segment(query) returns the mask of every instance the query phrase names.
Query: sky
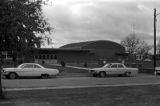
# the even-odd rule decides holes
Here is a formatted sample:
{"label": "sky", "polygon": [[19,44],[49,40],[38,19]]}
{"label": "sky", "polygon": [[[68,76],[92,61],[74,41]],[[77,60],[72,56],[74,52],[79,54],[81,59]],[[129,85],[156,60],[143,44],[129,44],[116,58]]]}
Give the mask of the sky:
{"label": "sky", "polygon": [[130,35],[130,34],[134,33],[142,40],[146,41],[148,44],[153,45],[153,34],[154,26],[153,28],[154,23],[153,19],[154,9],[155,7],[157,9],[157,42],[159,38],[160,40],[160,15],[158,15],[159,12],[160,14],[160,0],[49,0],[48,5],[44,5],[42,9],[45,17],[50,25],[50,26],[54,28],[54,31],[49,35],[52,39],[53,41],[53,45],[48,46],[50,47],[57,48],[66,44],[78,42],[81,42],[97,40],[107,40],[114,41],[118,43],[120,43],[125,37]]}

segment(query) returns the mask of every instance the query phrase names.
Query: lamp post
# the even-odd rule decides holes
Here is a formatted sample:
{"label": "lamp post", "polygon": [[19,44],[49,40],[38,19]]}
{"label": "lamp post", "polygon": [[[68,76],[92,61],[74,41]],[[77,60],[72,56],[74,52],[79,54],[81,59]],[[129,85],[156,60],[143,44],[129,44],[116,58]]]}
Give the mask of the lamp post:
{"label": "lamp post", "polygon": [[155,70],[156,66],[156,20],[157,22],[156,15],[157,17],[160,13],[157,14],[156,12],[156,8],[154,8],[154,71],[157,71]]}

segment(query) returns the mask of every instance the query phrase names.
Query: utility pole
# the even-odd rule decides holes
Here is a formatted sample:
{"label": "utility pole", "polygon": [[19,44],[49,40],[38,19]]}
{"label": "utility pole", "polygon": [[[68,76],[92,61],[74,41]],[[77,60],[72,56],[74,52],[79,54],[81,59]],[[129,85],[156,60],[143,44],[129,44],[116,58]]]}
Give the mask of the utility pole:
{"label": "utility pole", "polygon": [[154,8],[154,71],[157,71],[155,70],[156,66],[156,20],[157,22],[156,18],[157,14],[156,13],[156,8]]}
{"label": "utility pole", "polygon": [[157,14],[156,12],[156,8],[154,8],[154,71],[157,71],[155,70],[156,66],[156,45],[157,47],[156,42],[156,25],[157,19],[156,18],[159,14],[160,16],[160,13]]}

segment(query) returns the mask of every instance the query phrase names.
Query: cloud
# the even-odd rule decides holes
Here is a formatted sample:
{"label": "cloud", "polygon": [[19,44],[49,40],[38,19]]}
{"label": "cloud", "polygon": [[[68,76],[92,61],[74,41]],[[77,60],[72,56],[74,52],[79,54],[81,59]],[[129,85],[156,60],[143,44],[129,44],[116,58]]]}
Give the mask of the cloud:
{"label": "cloud", "polygon": [[[52,27],[56,28],[55,29],[55,33],[53,33],[53,41],[55,41],[55,47],[57,47],[61,46],[65,44],[82,41],[97,40],[112,40],[118,42],[119,42],[131,33],[133,32],[133,25],[135,25],[135,30],[136,34],[142,38],[144,40],[148,41],[153,38],[152,37],[153,27],[153,10],[155,7],[160,10],[160,2],[156,1],[152,2],[147,1],[147,2],[142,0],[131,2],[126,2],[126,0],[123,0],[123,2],[117,1],[119,0],[114,0],[114,2],[111,2],[111,0],[68,0],[64,1],[60,0],[59,1],[55,1],[52,6],[45,6],[43,9],[44,13]],[[158,34],[160,32],[160,22],[157,22],[157,32]],[[150,41],[152,44],[152,39]]]}

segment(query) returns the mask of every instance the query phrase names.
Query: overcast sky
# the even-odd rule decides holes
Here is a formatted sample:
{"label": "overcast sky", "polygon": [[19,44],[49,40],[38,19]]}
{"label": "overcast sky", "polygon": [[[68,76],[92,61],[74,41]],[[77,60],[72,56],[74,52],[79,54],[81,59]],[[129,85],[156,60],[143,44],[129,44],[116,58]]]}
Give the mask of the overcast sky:
{"label": "overcast sky", "polygon": [[[125,37],[134,32],[135,32],[138,37],[143,40],[151,44],[153,44],[153,20],[154,8],[157,8],[157,13],[159,12],[160,14],[160,0],[49,0],[51,1],[49,5],[43,6],[43,8],[44,14],[51,26],[52,27],[54,28],[54,32],[50,35],[53,40],[54,43],[52,47],[56,48],[66,44],[77,42],[89,41],[96,40],[109,40],[114,41],[120,43],[120,41],[124,39]],[[157,40],[159,36],[160,38],[160,15],[158,16],[157,17]]]}

